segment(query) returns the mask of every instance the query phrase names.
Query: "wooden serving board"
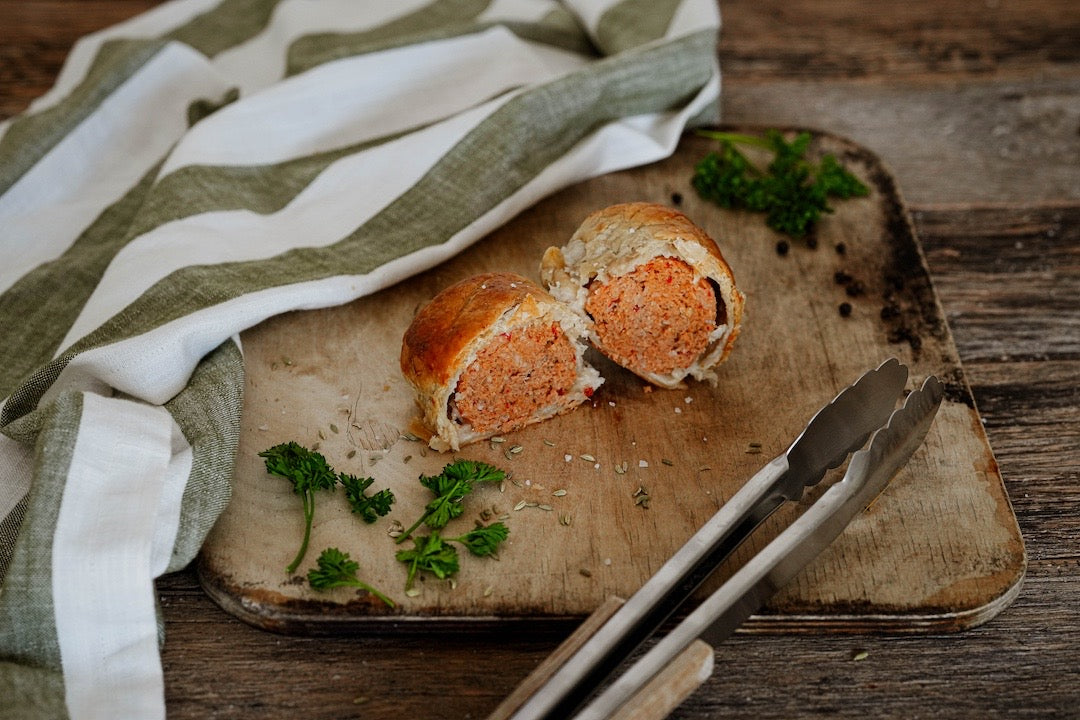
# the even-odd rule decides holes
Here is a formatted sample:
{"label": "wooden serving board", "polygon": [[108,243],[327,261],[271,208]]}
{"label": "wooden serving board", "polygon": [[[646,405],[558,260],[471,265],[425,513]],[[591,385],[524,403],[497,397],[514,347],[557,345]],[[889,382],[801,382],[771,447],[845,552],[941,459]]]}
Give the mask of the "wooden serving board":
{"label": "wooden serving board", "polygon": [[[693,166],[715,143],[687,135],[672,158],[650,166],[607,175],[566,189],[538,204],[451,261],[385,291],[342,307],[277,317],[242,335],[248,378],[233,499],[205,544],[199,574],[206,590],[222,607],[260,628],[301,634],[450,629],[555,627],[551,621],[579,620],[611,594],[628,597],[763,464],[786,448],[817,409],[865,371],[894,355],[911,368],[910,388],[934,373],[946,383],[947,396],[924,444],[883,495],[743,629],[751,631],[864,631],[907,632],[957,630],[985,622],[1007,606],[1019,589],[1026,563],[1022,539],[911,224],[893,178],[873,154],[840,138],[817,133],[813,152],[833,152],[872,188],[871,197],[840,202],[818,225],[815,248],[796,240],[785,255],[759,215],[722,210],[699,199],[689,185]],[[409,526],[430,498],[417,476],[438,473],[450,459],[407,437],[415,415],[411,392],[397,368],[401,337],[417,308],[456,280],[486,270],[513,270],[534,278],[543,249],[565,241],[588,213],[603,206],[636,199],[677,205],[718,241],[747,297],[743,332],[715,387],[694,383],[675,391],[656,390],[610,363],[596,360],[606,381],[587,407],[504,437],[506,442],[468,445],[456,455],[497,464],[514,475],[500,487],[483,487],[466,499],[466,513],[443,533],[466,532],[478,518],[503,518],[512,532],[497,561],[463,556],[454,582],[426,579],[407,597],[404,566],[393,557],[400,548],[388,534],[393,520]],[[376,479],[372,489],[391,488],[398,499],[390,516],[368,526],[351,514],[341,491],[318,495],[310,550],[298,574],[283,571],[299,547],[303,527],[300,501],[286,481],[267,475],[257,452],[290,439],[320,450],[335,469]],[[351,588],[314,592],[302,576],[328,545],[348,552],[361,564],[360,576],[397,600],[394,610]],[[782,508],[729,562],[703,592],[741,565],[840,474],[834,471],[798,505]]]}

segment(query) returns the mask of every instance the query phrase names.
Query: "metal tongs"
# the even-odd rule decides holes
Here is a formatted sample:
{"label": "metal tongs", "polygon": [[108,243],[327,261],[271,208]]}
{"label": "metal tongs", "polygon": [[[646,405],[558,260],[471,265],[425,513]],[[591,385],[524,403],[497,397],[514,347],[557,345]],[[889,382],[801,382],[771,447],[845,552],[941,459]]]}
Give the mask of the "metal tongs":
{"label": "metal tongs", "polygon": [[[932,375],[894,411],[907,383],[908,369],[893,358],[866,373],[817,412],[791,446],[759,471],[627,601],[607,602],[500,706],[490,718],[599,720],[605,718],[634,716],[632,709],[658,694],[682,693],[659,712],[637,716],[663,717],[712,673],[712,650],[836,538],[852,519],[876,498],[923,441],[944,395],[941,383]],[[828,470],[839,466],[853,453],[845,474],[776,537],[618,677],[596,692],[613,672],[681,606],[693,591],[768,517],[785,502],[801,500],[805,489],[819,482]],[[696,676],[679,691],[656,692],[679,662]]]}

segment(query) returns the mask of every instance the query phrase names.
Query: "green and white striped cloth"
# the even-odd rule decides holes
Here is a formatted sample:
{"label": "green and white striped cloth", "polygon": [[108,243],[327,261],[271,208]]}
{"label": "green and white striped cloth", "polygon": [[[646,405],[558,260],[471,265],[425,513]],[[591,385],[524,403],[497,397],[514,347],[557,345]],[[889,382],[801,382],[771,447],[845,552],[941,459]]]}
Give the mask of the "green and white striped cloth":
{"label": "green and white striped cloth", "polygon": [[237,333],[281,312],[340,304],[371,293],[449,258],[545,195],[583,179],[670,155],[686,126],[716,120],[720,83],[715,51],[720,17],[714,0],[179,0],[79,41],[53,88],[24,114],[0,125],[0,663],[0,716],[159,719],[165,712],[154,579],[189,564],[229,499],[241,404],[244,360]]}

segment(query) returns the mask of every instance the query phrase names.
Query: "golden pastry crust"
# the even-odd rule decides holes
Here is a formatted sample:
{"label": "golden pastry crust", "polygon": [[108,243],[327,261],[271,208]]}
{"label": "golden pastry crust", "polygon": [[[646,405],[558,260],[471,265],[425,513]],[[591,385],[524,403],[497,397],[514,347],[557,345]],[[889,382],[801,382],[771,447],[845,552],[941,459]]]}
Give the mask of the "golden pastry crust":
{"label": "golden pastry crust", "polygon": [[[659,204],[638,202],[614,205],[596,212],[587,217],[565,246],[546,250],[540,265],[541,280],[553,296],[568,304],[586,320],[590,339],[602,352],[650,382],[666,388],[679,387],[687,376],[716,383],[715,366],[726,360],[740,331],[745,297],[736,287],[732,271],[715,242],[682,213]],[[648,264],[657,258],[673,258],[691,267],[695,278],[712,286],[717,302],[716,322],[710,329],[706,347],[693,361],[663,372],[645,370],[605,346],[585,308],[592,292],[615,278],[626,278],[635,272],[643,277],[643,291],[648,293]],[[663,312],[663,293],[657,288],[656,296],[660,303],[644,308],[641,321],[644,326],[651,319],[646,314]],[[627,334],[639,332],[641,328],[625,327]]]}
{"label": "golden pastry crust", "polygon": [[[413,385],[425,428],[432,434],[430,445],[437,450],[459,449],[462,445],[530,424],[569,410],[585,401],[603,381],[595,370],[584,361],[585,331],[583,320],[532,281],[513,273],[485,273],[462,281],[442,291],[418,313],[404,335],[399,363],[404,377]],[[498,372],[506,372],[507,364],[530,368],[572,360],[573,370],[563,367],[558,373],[524,372],[519,387],[506,388],[507,398],[470,396],[467,407],[475,414],[477,427],[458,411],[454,400],[464,373],[471,368],[467,392],[482,392],[492,384],[484,382],[485,369],[473,363],[503,363]],[[551,334],[550,352],[545,352],[544,343],[537,344],[538,327]],[[479,410],[489,403],[491,407],[500,402],[500,416],[493,418]],[[556,375],[561,379],[559,388],[542,387],[545,382]],[[572,381],[568,387],[563,386],[568,375]]]}

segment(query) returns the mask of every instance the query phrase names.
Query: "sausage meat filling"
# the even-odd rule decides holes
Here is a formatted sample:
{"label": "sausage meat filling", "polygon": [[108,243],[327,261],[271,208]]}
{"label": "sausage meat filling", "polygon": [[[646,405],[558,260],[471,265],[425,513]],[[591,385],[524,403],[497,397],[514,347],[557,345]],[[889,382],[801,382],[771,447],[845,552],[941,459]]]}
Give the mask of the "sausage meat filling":
{"label": "sausage meat filling", "polygon": [[557,323],[537,322],[498,335],[485,345],[462,374],[451,397],[449,412],[456,421],[469,424],[475,432],[506,432],[521,427],[536,411],[569,402],[567,395],[575,385],[577,374],[577,359],[574,347]]}
{"label": "sausage meat filling", "polygon": [[694,269],[680,259],[662,256],[651,259],[630,272],[590,286],[585,310],[592,317],[598,346],[611,359],[635,372],[665,374],[687,367],[705,352],[709,338],[723,312],[712,285],[704,278],[695,279]]}

